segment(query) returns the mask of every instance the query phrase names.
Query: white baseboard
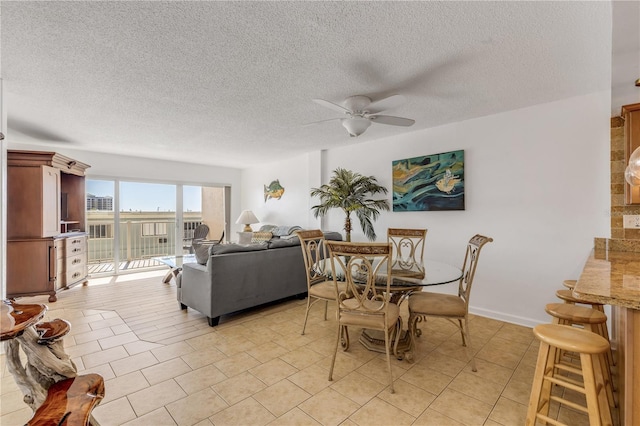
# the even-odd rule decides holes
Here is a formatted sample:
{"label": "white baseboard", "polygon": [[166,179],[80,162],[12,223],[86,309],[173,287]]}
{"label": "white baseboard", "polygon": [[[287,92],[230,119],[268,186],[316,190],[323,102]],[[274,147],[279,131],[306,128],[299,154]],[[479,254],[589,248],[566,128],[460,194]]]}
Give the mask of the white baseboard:
{"label": "white baseboard", "polygon": [[535,319],[522,317],[506,314],[502,312],[494,311],[485,309],[477,308],[470,307],[469,312],[472,314],[485,317],[502,321],[514,324],[528,327],[532,328],[537,325],[543,323],[542,321]]}

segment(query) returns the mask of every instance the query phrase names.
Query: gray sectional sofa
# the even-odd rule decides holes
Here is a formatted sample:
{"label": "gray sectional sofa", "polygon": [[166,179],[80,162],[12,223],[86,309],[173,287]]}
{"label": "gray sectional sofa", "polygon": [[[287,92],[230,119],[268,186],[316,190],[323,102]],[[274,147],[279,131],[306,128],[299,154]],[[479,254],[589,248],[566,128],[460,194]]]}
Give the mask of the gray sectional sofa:
{"label": "gray sectional sofa", "polygon": [[[207,316],[210,327],[217,325],[221,316],[294,296],[305,298],[307,290],[307,284],[302,251],[298,237],[284,238],[275,237],[267,241],[248,245],[232,244],[223,244],[210,246],[208,255],[201,258],[201,263],[184,263],[182,272],[178,280],[178,288],[177,297],[183,309],[192,308]],[[326,232],[325,239],[342,240],[342,236],[335,232]]]}

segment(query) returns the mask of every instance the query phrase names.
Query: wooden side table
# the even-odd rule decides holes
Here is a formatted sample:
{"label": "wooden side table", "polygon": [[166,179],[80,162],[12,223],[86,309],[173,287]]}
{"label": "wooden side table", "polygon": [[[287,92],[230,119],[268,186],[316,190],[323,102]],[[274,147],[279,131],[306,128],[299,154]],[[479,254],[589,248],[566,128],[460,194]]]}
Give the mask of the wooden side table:
{"label": "wooden side table", "polygon": [[[7,367],[24,395],[24,402],[35,411],[46,400],[49,387],[55,383],[64,379],[76,377],[77,373],[77,368],[64,349],[62,340],[57,340],[40,344],[41,334],[36,330],[36,326],[44,316],[47,309],[46,305],[38,304],[18,304],[10,300],[6,300],[1,303],[0,321],[1,327],[0,339],[4,341],[7,357]],[[27,363],[25,367],[20,359],[20,348],[27,355]]]}

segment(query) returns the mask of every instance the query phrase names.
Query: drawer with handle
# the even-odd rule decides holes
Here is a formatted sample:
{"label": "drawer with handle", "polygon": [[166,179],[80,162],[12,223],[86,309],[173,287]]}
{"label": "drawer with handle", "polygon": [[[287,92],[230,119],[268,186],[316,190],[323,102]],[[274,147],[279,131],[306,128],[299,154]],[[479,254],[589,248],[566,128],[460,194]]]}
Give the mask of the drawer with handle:
{"label": "drawer with handle", "polygon": [[86,236],[76,236],[74,237],[70,237],[66,239],[65,244],[65,253],[67,257],[81,254],[85,252],[87,248],[87,240]]}
{"label": "drawer with handle", "polygon": [[86,263],[85,257],[81,254],[79,255],[73,256],[66,258],[66,268],[64,269],[69,270],[76,267],[77,267]]}
{"label": "drawer with handle", "polygon": [[87,276],[87,269],[85,264],[82,263],[74,267],[68,267],[64,274],[65,278],[65,285],[70,285],[75,283],[86,278]]}

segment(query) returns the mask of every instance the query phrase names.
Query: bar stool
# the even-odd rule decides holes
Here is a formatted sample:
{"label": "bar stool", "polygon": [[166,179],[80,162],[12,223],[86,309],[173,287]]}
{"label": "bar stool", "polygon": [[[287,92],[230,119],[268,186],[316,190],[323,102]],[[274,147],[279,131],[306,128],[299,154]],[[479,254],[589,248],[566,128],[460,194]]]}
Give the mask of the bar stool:
{"label": "bar stool", "polygon": [[[609,342],[599,335],[587,330],[555,324],[542,324],[534,327],[533,332],[535,336],[540,342],[540,346],[527,414],[526,425],[535,425],[537,419],[556,425],[563,424],[549,417],[549,408],[552,401],[556,402],[583,412],[587,414],[591,425],[612,425],[612,419],[605,390],[604,376],[599,358],[609,349]],[[568,400],[560,396],[551,395],[551,387],[552,383],[584,394],[586,398],[586,406]],[[571,365],[556,363],[556,354],[558,350],[576,352],[580,357],[581,371]],[[581,383],[556,374],[560,370],[571,373],[581,374],[584,379]]]}
{"label": "bar stool", "polygon": [[603,304],[597,302],[593,302],[578,298],[573,294],[573,290],[568,287],[565,289],[561,289],[556,291],[556,296],[560,299],[564,301],[564,303],[575,304],[584,304],[591,305],[593,309],[599,310],[604,313]]}
{"label": "bar stool", "polygon": [[[578,298],[573,295],[572,289],[561,289],[556,291],[556,296],[563,301],[568,304],[581,304],[590,305],[592,308],[601,312],[604,314],[604,305],[597,302],[593,302]],[[610,365],[616,365],[616,361],[612,354],[611,349],[606,356],[608,360]],[[609,341],[609,336],[608,329],[605,322],[602,332],[603,330],[602,336]],[[569,282],[569,286],[572,280],[565,280],[564,283]]]}
{"label": "bar stool", "polygon": [[564,280],[563,283],[563,285],[567,288],[571,290],[574,288],[577,282],[577,280]]}
{"label": "bar stool", "polygon": [[[553,323],[567,326],[580,325],[586,330],[590,331],[599,335],[606,339],[603,329],[606,329],[606,322],[607,318],[605,314],[595,309],[570,304],[558,303],[551,303],[546,305],[545,311],[553,317]],[[614,387],[613,378],[607,356],[611,352],[610,345],[608,351],[601,357],[602,369],[605,373],[604,378],[605,378],[607,397],[611,407],[616,407],[613,391]],[[560,351],[556,355],[556,362],[561,362],[562,355],[566,355]]]}

